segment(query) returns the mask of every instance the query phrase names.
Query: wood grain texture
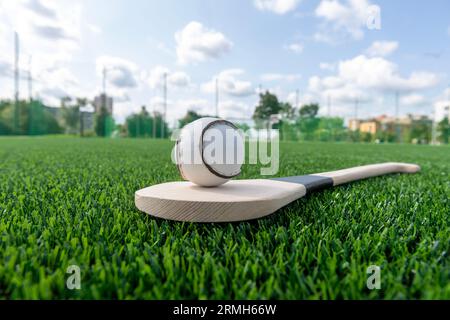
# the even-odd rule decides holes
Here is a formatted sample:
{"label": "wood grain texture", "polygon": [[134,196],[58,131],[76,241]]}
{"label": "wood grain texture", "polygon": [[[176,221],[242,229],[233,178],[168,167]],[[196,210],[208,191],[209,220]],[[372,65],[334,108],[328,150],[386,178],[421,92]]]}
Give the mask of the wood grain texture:
{"label": "wood grain texture", "polygon": [[364,179],[377,176],[394,173],[415,173],[420,171],[420,166],[415,164],[401,163],[389,162],[391,163],[386,163],[374,164],[356,167],[340,170],[329,172],[319,173],[315,175],[328,177],[332,178],[334,183],[332,184],[335,186],[350,182]]}
{"label": "wood grain texture", "polygon": [[189,182],[173,182],[165,183],[138,190],[135,194],[135,203],[138,209],[154,216],[172,220],[198,222],[214,222],[239,221],[259,218],[274,212],[282,207],[306,194],[306,190],[303,185],[271,180],[257,179],[253,180],[236,180],[217,187],[211,188],[200,187]]}
{"label": "wood grain texture", "polygon": [[198,186],[190,182],[171,182],[156,185],[136,191],[135,196],[135,203],[138,209],[151,215],[170,220],[197,222],[227,222],[248,220],[263,217],[272,213],[293,201],[306,195],[307,189],[303,183],[310,184],[309,189],[314,190],[331,186],[331,182],[317,185],[317,189],[312,183],[317,180],[317,176],[331,178],[334,186],[354,181],[391,173],[414,173],[420,170],[419,165],[400,163],[383,163],[357,167],[335,171],[316,174],[312,178],[307,176],[300,176],[287,178],[282,181],[269,179],[241,180],[231,181],[221,186],[208,188]]}

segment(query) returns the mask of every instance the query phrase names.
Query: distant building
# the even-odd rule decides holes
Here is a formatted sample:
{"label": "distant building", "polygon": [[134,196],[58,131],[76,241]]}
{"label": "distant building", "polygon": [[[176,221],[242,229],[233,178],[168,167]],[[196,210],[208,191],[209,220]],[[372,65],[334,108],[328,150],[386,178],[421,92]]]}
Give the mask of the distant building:
{"label": "distant building", "polygon": [[61,118],[61,108],[59,107],[52,107],[46,106],[38,102],[43,108],[44,109],[50,112],[55,118],[55,119],[60,120]]}
{"label": "distant building", "polygon": [[432,120],[426,116],[420,115],[413,115],[409,114],[398,119],[384,115],[367,119],[349,119],[349,129],[353,131],[358,131],[362,133],[368,133],[374,136],[381,136],[388,140],[390,139],[398,141],[409,141],[413,139],[418,140],[418,138],[412,138],[414,137],[421,136],[419,143],[428,143],[430,138],[424,132],[431,132],[432,124]]}
{"label": "distant building", "polygon": [[372,118],[360,120],[361,119],[349,119],[349,129],[353,131],[359,130],[360,132],[367,133],[375,134],[380,131],[395,131],[395,126],[404,127],[410,127],[416,124],[420,123],[427,124],[431,125],[432,120],[426,116],[420,115],[413,115],[409,114],[406,116],[398,119],[398,122],[395,117],[391,117],[384,115]]}
{"label": "distant building", "polygon": [[112,97],[108,97],[106,94],[102,93],[94,98],[94,103],[95,113],[99,113],[103,105],[104,106],[105,106],[109,114],[113,115],[113,99]]}
{"label": "distant building", "polygon": [[362,120],[358,119],[350,119],[349,122],[349,129],[352,131],[359,131],[363,133],[366,133],[375,134],[381,129],[382,125],[382,119],[383,118],[379,117],[378,118],[374,118]]}
{"label": "distant building", "polygon": [[373,119],[373,120],[366,121],[362,121],[359,126],[359,131],[365,133],[376,134],[380,129],[380,124],[377,120]]}
{"label": "distant building", "polygon": [[83,129],[85,132],[88,131],[93,131],[94,129],[94,122],[95,112],[83,111],[81,113],[81,122],[82,120]]}
{"label": "distant building", "polygon": [[349,124],[348,126],[349,130],[354,131],[360,130],[359,129],[361,121],[357,119],[351,119],[349,120]]}
{"label": "distant building", "polygon": [[397,122],[395,117],[391,117],[384,115],[382,115],[377,117],[373,120],[378,124],[375,134],[381,132],[388,133],[394,135],[399,135],[400,126],[397,127],[396,124],[400,124],[401,122],[405,122],[405,120],[401,118],[400,118],[398,122]]}

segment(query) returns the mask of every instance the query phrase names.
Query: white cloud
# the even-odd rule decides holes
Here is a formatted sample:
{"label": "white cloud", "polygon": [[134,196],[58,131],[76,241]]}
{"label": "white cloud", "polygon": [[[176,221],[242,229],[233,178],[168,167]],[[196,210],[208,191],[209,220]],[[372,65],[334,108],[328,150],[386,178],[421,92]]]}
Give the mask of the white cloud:
{"label": "white cloud", "polygon": [[221,72],[217,75],[212,78],[209,82],[202,84],[201,88],[203,92],[208,93],[215,93],[216,79],[218,79],[219,90],[221,94],[224,93],[231,96],[235,96],[242,97],[249,96],[255,94],[255,91],[251,82],[239,79],[242,74],[244,74],[244,70],[240,69],[228,69]]}
{"label": "white cloud", "polygon": [[[126,103],[131,101],[131,99],[126,89],[120,88],[118,88],[111,92],[110,90],[108,93],[108,95],[113,98],[114,103],[120,103],[118,104]],[[139,104],[135,104],[138,106],[139,106]],[[99,92],[99,90],[95,91],[98,92]]]}
{"label": "white cloud", "polygon": [[52,8],[47,5],[50,3],[44,3],[44,1],[36,0],[30,0],[24,3],[24,7],[25,7],[38,14],[46,17],[51,19],[56,18],[56,11]]}
{"label": "white cloud", "polygon": [[9,77],[13,75],[13,70],[12,65],[8,59],[1,57],[0,58],[0,76],[5,76]]}
{"label": "white cloud", "polygon": [[103,31],[100,27],[94,24],[90,23],[89,24],[88,22],[87,27],[92,33],[97,34],[97,35],[102,33]]}
{"label": "white cloud", "polygon": [[80,83],[74,74],[68,68],[62,67],[60,68],[50,68],[42,71],[34,76],[35,82],[35,89],[38,93],[41,99],[46,103],[50,105],[56,106],[60,104],[60,99],[64,97],[68,97],[83,96],[83,93],[80,89]]}
{"label": "white cloud", "polygon": [[65,68],[59,68],[51,70],[53,69],[46,70],[41,74],[35,76],[38,80],[43,81],[50,83],[60,84],[61,86],[65,86],[65,87],[74,85],[78,85],[79,83],[78,79],[75,76],[69,69]]}
{"label": "white cloud", "polygon": [[172,57],[174,57],[176,56],[172,49],[167,46],[164,42],[159,42],[156,44],[156,48],[162,52],[163,52]]}
{"label": "white cloud", "polygon": [[165,67],[161,66],[157,66],[150,70],[147,81],[150,87],[150,88],[154,89],[158,87],[162,87],[163,83],[164,73],[168,74],[169,73],[169,69]]}
{"label": "white cloud", "polygon": [[281,15],[285,14],[291,11],[295,10],[301,1],[299,0],[254,0],[254,4],[257,9],[263,11],[268,11]]}
{"label": "white cloud", "polygon": [[299,43],[292,43],[286,46],[285,45],[285,49],[297,54],[299,54],[303,52],[304,48],[303,44]]}
{"label": "white cloud", "polygon": [[155,66],[150,72],[147,80],[150,88],[154,89],[163,86],[164,74],[167,74],[167,83],[174,86],[179,87],[185,87],[189,85],[191,81],[189,75],[184,72],[179,71],[171,72],[168,68],[161,66]]}
{"label": "white cloud", "polygon": [[[10,52],[13,44],[13,34],[15,30],[19,35],[21,47],[21,55],[28,55],[32,54],[35,62],[33,67],[38,70],[57,65],[59,63],[71,60],[75,52],[80,49],[81,32],[82,24],[82,6],[80,3],[37,0],[20,0],[16,1],[2,1],[0,13],[0,52]],[[42,65],[42,61],[45,61],[45,65]]]}
{"label": "white cloud", "polygon": [[401,105],[410,106],[415,106],[422,105],[427,102],[424,96],[420,94],[418,94],[412,93],[414,94],[409,94],[401,97],[400,99],[400,103]]}
{"label": "white cloud", "polygon": [[[160,96],[155,96],[150,99],[150,107],[154,110],[158,110],[160,112],[164,111],[162,109],[164,107],[164,98]],[[166,102],[168,106],[169,103],[172,104],[172,101],[167,100]],[[157,109],[161,109],[161,110],[159,110]]]}
{"label": "white cloud", "polygon": [[[188,110],[194,111],[202,115],[215,116],[215,105],[203,98],[195,98],[193,99],[178,99],[174,101],[169,100],[168,102],[167,115],[168,123],[172,124],[186,114]],[[220,100],[219,105],[219,117],[229,119],[250,119],[253,112],[253,105],[238,101],[227,99],[229,100]],[[157,110],[162,112],[163,108],[163,101],[162,97],[154,97],[151,102],[151,110]]]}
{"label": "white cloud", "polygon": [[315,101],[324,101],[328,99],[328,97],[332,98],[334,101],[345,102],[353,101],[357,98],[367,97],[367,91],[350,82],[349,84],[338,77],[328,77],[322,78],[315,76],[309,79],[308,89],[310,93],[317,97]]}
{"label": "white cloud", "polygon": [[[286,101],[291,104],[291,106],[295,107],[299,107],[303,105],[312,103],[317,102],[317,98],[313,94],[300,92],[298,93],[298,97],[296,92],[291,92],[286,96]],[[296,105],[297,99],[298,98],[298,105]]]}
{"label": "white cloud", "polygon": [[336,40],[332,37],[329,35],[331,34],[323,31],[318,31],[313,34],[313,39],[314,41],[328,44],[333,45],[336,43]]}
{"label": "white cloud", "polygon": [[136,76],[138,71],[138,68],[135,63],[122,58],[109,56],[99,56],[96,61],[96,65],[97,75],[102,78],[103,74],[103,70],[106,69],[106,77],[108,84],[112,85],[116,88],[134,88],[138,86],[138,80]]}
{"label": "white cloud", "polygon": [[174,72],[170,74],[168,78],[168,82],[173,85],[180,87],[184,87],[188,85],[190,83],[190,79],[189,75],[184,72],[183,72],[177,71],[179,72]]}
{"label": "white cloud", "polygon": [[336,65],[332,63],[321,62],[319,65],[319,67],[321,70],[334,71],[336,69]]}
{"label": "white cloud", "polygon": [[448,101],[444,101],[441,100],[437,101],[436,101],[434,105],[434,117],[435,121],[440,121],[446,117],[448,116],[448,112],[449,105]]}
{"label": "white cloud", "polygon": [[398,49],[399,45],[398,46],[398,42],[394,41],[374,41],[369,48],[367,48],[365,52],[370,56],[373,57],[377,56],[382,57],[388,56],[389,55]]}
{"label": "white cloud", "polygon": [[182,30],[175,33],[176,49],[179,64],[198,63],[210,59],[216,59],[218,58],[230,50],[233,44],[221,33],[212,29],[208,29],[198,22],[192,21],[185,26]]}
{"label": "white cloud", "polygon": [[286,81],[290,82],[301,79],[301,75],[297,74],[290,74],[270,73],[266,73],[261,76],[261,80],[270,82],[271,81]]}
{"label": "white cloud", "polygon": [[[315,11],[316,16],[324,20],[331,28],[330,32],[342,32],[350,35],[354,39],[361,39],[364,35],[364,29],[366,25],[370,10],[374,6],[367,0],[346,0],[344,4],[337,0],[322,0]],[[317,40],[323,40],[318,37]],[[327,33],[320,33],[324,35]]]}
{"label": "white cloud", "polygon": [[404,91],[419,90],[429,88],[435,86],[439,81],[438,76],[432,73],[419,71],[411,73],[409,77],[404,77],[400,76],[397,65],[389,61],[382,58],[368,58],[362,54],[352,59],[340,62],[339,65],[339,77],[346,82],[352,82],[360,87],[381,90],[389,90]]}
{"label": "white cloud", "polygon": [[251,119],[253,112],[253,107],[248,104],[242,102],[231,100],[227,100],[219,103],[219,116],[226,119]]}
{"label": "white cloud", "polygon": [[[211,105],[206,99],[198,98],[191,99],[187,98],[188,99],[167,100],[167,119],[168,123],[172,125],[176,121],[184,116],[189,110],[194,111],[202,115],[213,115]],[[150,112],[156,111],[162,113],[164,109],[164,99],[160,96],[156,96],[151,99],[150,104]]]}
{"label": "white cloud", "polygon": [[[125,92],[121,91],[119,94],[113,97],[114,100],[113,115],[116,122],[121,124],[125,123],[126,118],[133,113],[137,113],[141,111],[141,105],[129,102],[129,98]],[[147,111],[150,112],[152,111],[147,108]]]}
{"label": "white cloud", "polygon": [[209,102],[205,99],[185,99],[177,101],[177,105],[183,110],[183,114],[187,112],[189,110],[194,111],[200,114],[205,115],[210,115],[211,113],[211,107]]}
{"label": "white cloud", "polygon": [[[76,2],[37,0],[19,0],[15,1],[0,1],[0,52],[12,52],[14,44],[14,31],[18,32],[20,45],[20,59],[19,68],[22,79],[25,75],[29,67],[28,63],[32,54],[32,72],[34,80],[34,95],[39,95],[46,103],[59,104],[58,99],[64,95],[82,94],[80,87],[68,65],[72,61],[74,56],[80,49],[81,44],[82,18],[82,3]],[[13,56],[8,54],[4,58],[0,57],[0,73],[6,73],[12,77]]]}
{"label": "white cloud", "polygon": [[315,101],[324,106],[322,112],[326,113],[328,96],[332,103],[333,114],[340,112],[344,115],[351,116],[355,101],[358,100],[360,103],[371,102],[367,105],[381,107],[384,95],[392,95],[396,92],[402,93],[404,105],[408,103],[411,105],[421,103],[421,98],[418,91],[426,90],[435,86],[439,83],[439,77],[435,74],[423,71],[415,71],[406,76],[401,75],[396,64],[380,57],[370,58],[363,55],[359,55],[351,59],[340,61],[336,72],[334,75],[322,77],[314,76],[309,79],[307,93],[315,97]]}
{"label": "white cloud", "polygon": [[447,108],[450,108],[450,103],[449,99],[450,95],[450,87],[444,89],[442,93],[436,98],[433,105],[434,109],[434,120],[439,121],[449,114],[450,110]]}
{"label": "white cloud", "polygon": [[60,26],[49,24],[36,24],[33,26],[35,34],[42,37],[42,38],[46,38],[50,40],[71,40],[76,41],[78,40],[75,36],[68,33],[65,29],[60,27]]}
{"label": "white cloud", "polygon": [[73,41],[78,42],[81,35],[81,4],[74,4],[67,7],[63,4],[54,1],[34,0],[21,0],[17,1],[2,1],[3,8],[1,16],[2,23],[12,29],[17,31],[25,39],[29,41],[33,40],[33,37],[37,37],[40,41],[44,40],[55,41]]}

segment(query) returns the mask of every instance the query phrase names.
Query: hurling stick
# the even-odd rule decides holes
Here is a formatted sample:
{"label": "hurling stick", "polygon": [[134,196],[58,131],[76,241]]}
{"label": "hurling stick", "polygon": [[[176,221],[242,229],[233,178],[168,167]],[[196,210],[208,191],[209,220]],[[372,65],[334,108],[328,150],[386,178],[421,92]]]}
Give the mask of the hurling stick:
{"label": "hurling stick", "polygon": [[220,186],[208,188],[198,186],[189,182],[172,182],[155,185],[136,191],[135,196],[135,204],[138,209],[153,216],[170,220],[196,222],[226,222],[248,220],[263,217],[270,214],[313,191],[322,189],[368,178],[393,173],[414,173],[420,170],[419,165],[403,163],[382,163],[362,166],[316,174],[268,179],[233,180]]}

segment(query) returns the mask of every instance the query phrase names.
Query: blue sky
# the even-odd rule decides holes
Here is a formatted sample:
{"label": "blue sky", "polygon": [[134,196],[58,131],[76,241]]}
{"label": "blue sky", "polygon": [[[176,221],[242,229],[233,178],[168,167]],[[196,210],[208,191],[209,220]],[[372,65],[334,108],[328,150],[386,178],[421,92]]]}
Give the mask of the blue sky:
{"label": "blue sky", "polygon": [[[168,72],[168,118],[171,125],[189,109],[211,114],[215,111],[214,79],[219,78],[220,96],[220,116],[230,118],[250,118],[258,97],[259,86],[277,94],[280,99],[296,104],[295,91],[300,90],[299,103],[320,102],[322,114],[328,114],[327,103],[330,99],[330,114],[348,118],[353,116],[355,100],[360,101],[359,116],[366,117],[384,114],[393,115],[395,92],[400,96],[400,113],[430,114],[435,109],[439,117],[450,93],[450,1],[427,1],[307,0],[191,1],[101,0],[69,1],[65,0],[53,1],[36,0],[16,1],[2,0],[0,4],[0,96],[12,98],[13,30],[19,31],[21,43],[20,68],[23,79],[30,65],[34,81],[32,94],[55,106],[62,95],[93,97],[101,91],[101,69],[107,67],[107,92],[115,97],[114,117],[122,123],[126,116],[146,105],[149,111],[162,110],[162,74]],[[28,96],[27,84],[24,78],[21,82],[21,96]],[[379,29],[366,22],[371,18],[380,17]]]}

